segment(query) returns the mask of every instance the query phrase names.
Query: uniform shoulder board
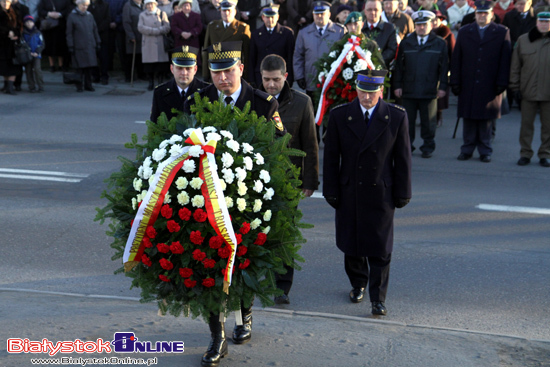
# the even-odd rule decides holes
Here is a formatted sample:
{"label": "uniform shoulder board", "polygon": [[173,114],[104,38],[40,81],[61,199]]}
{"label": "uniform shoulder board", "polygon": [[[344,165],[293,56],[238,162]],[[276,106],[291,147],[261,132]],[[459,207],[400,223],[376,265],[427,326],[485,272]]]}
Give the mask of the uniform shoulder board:
{"label": "uniform shoulder board", "polygon": [[267,99],[269,101],[274,98],[270,95],[269,95]]}
{"label": "uniform shoulder board", "polygon": [[352,102],[348,103],[347,103],[333,107],[331,110],[332,111],[336,111],[334,110],[340,109],[344,107],[346,107]]}
{"label": "uniform shoulder board", "polygon": [[265,100],[269,102],[271,102],[275,99],[271,95],[258,89],[254,89],[254,92],[256,96],[260,97]]}
{"label": "uniform shoulder board", "polygon": [[405,108],[399,105],[393,104],[388,104],[389,106],[400,110],[404,112],[406,112]]}

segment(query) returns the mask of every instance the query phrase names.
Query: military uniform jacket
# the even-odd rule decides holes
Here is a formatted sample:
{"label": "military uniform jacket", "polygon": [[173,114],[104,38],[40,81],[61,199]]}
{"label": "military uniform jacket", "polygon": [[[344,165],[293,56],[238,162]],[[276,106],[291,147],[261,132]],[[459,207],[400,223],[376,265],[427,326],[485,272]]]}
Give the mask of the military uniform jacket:
{"label": "military uniform jacket", "polygon": [[[238,99],[235,103],[234,106],[242,110],[245,106],[246,102],[251,101],[251,111],[255,111],[258,116],[264,116],[268,122],[275,120],[280,120],[278,112],[278,103],[276,99],[268,94],[259,90],[253,88],[243,79],[241,79],[242,89]],[[208,97],[211,102],[216,101],[220,98],[218,90],[213,83],[205,88],[198,91],[201,97]],[[194,98],[191,94],[184,103],[184,112],[190,114],[191,110],[190,108],[194,103]],[[276,126],[276,133],[278,137],[286,134],[286,130],[280,122],[277,129],[277,123]]]}
{"label": "military uniform jacket", "polygon": [[380,20],[376,27],[372,30],[368,29],[368,24],[365,20],[365,25],[362,31],[366,36],[375,40],[382,52],[382,56],[387,67],[389,67],[391,62],[393,61],[396,55],[397,51],[397,38],[396,29],[394,25]]}
{"label": "military uniform jacket", "polygon": [[249,70],[249,81],[254,83],[259,87],[262,82],[260,71],[261,62],[267,55],[274,54],[281,56],[286,61],[288,74],[287,80],[291,86],[294,80],[293,73],[292,62],[295,44],[294,32],[290,28],[280,25],[278,22],[270,35],[265,25],[264,25],[252,32],[250,45]]}
{"label": "military uniform jacket", "polygon": [[190,83],[186,94],[182,97],[175,80],[173,79],[156,87],[154,91],[152,107],[150,120],[155,123],[162,112],[165,112],[169,121],[173,117],[177,116],[177,114],[172,112],[173,108],[183,112],[184,100],[191,96],[196,92],[210,85],[196,78]]}
{"label": "military uniform jacket", "polygon": [[402,41],[400,45],[395,65],[393,84],[394,89],[403,88],[403,98],[418,99],[433,99],[437,98],[437,89],[445,91],[448,85],[448,54],[446,42],[441,38],[432,32],[422,46],[419,45],[416,32],[413,32]]}
{"label": "military uniform jacket", "polygon": [[458,100],[457,116],[462,118],[484,120],[500,118],[502,95],[496,95],[496,86],[507,86],[509,81],[511,54],[510,33],[506,27],[491,22],[485,30],[483,40],[480,36],[479,27],[475,22],[461,28],[457,40],[452,56],[450,84],[460,86],[460,92]]}
{"label": "military uniform jacket", "polygon": [[339,203],[336,213],[336,242],[339,249],[349,256],[373,256],[380,257],[391,253],[393,249],[393,220],[395,208],[393,198],[411,198],[411,151],[408,128],[408,120],[404,108],[380,101],[370,120],[370,124],[367,128],[358,98],[350,103],[334,108],[330,113],[328,128],[325,139],[323,175],[323,196],[328,197],[338,197]]}

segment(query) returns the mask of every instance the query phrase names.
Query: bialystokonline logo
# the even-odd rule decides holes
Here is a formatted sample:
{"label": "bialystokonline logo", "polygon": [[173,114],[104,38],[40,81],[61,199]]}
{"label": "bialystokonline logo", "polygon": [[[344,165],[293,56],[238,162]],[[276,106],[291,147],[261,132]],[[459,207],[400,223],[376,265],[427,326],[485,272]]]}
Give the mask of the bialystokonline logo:
{"label": "bialystokonline logo", "polygon": [[133,332],[115,332],[113,341],[105,341],[100,338],[95,341],[84,341],[77,339],[73,341],[61,341],[53,342],[47,339],[42,339],[42,341],[32,341],[28,339],[13,338],[7,339],[7,349],[8,353],[22,353],[47,354],[50,356],[54,356],[59,353],[63,354],[74,353],[144,353],[184,353],[184,341],[139,341]]}

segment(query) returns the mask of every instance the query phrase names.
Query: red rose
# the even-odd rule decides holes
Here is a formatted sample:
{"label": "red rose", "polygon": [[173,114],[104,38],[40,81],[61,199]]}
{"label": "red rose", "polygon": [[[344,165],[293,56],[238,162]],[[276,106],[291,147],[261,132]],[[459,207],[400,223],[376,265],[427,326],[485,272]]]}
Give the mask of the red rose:
{"label": "red rose", "polygon": [[161,243],[157,245],[157,250],[162,253],[168,253],[170,249],[171,248],[167,245],[163,243]]}
{"label": "red rose", "polygon": [[239,265],[239,269],[245,269],[250,265],[250,261],[249,259],[245,259],[243,263],[242,261]]}
{"label": "red rose", "polygon": [[162,268],[166,270],[171,270],[173,267],[173,263],[168,260],[163,258],[159,260],[159,262]]}
{"label": "red rose", "polygon": [[222,258],[227,258],[229,257],[231,253],[231,249],[227,246],[223,247],[218,249],[218,255]]}
{"label": "red rose", "polygon": [[152,262],[148,256],[144,254],[142,254],[141,260],[143,264],[144,264],[149,267],[152,266]]}
{"label": "red rose", "polygon": [[192,243],[199,245],[204,241],[204,236],[203,238],[200,231],[192,231],[190,235],[190,239]]}
{"label": "red rose", "polygon": [[167,204],[166,204],[161,207],[161,211],[160,212],[163,217],[168,219],[172,217],[173,213],[173,211],[171,207]]}
{"label": "red rose", "polygon": [[192,255],[195,260],[200,261],[201,261],[206,258],[206,254],[198,249],[197,249],[193,251]]}
{"label": "red rose", "polygon": [[178,232],[180,229],[181,228],[179,224],[173,220],[169,220],[167,223],[167,229],[171,232]]}
{"label": "red rose", "polygon": [[170,245],[170,251],[174,254],[181,254],[184,252],[184,248],[183,247],[179,241],[175,242],[171,242],[173,243]]}
{"label": "red rose", "polygon": [[321,88],[321,84],[318,83],[316,86],[318,87],[316,88]]}
{"label": "red rose", "polygon": [[237,249],[236,255],[239,257],[244,256],[247,252],[247,247],[243,246],[239,246]]}
{"label": "red rose", "polygon": [[159,279],[165,282],[170,282],[170,279],[164,275],[159,275]]}
{"label": "red rose", "polygon": [[241,243],[242,241],[242,235],[240,234],[236,234],[235,236],[237,241],[237,245]]}
{"label": "red rose", "polygon": [[209,242],[209,246],[213,249],[219,249],[223,244],[223,238],[220,236],[214,236],[210,238]]}
{"label": "red rose", "polygon": [[189,288],[193,288],[196,284],[197,282],[193,280],[189,279],[185,279],[184,282],[185,287]]}
{"label": "red rose", "polygon": [[189,220],[191,216],[191,212],[190,210],[186,208],[183,208],[179,210],[178,214],[181,219],[185,221],[187,221]]}
{"label": "red rose", "polygon": [[215,266],[216,262],[215,260],[211,259],[205,259],[202,261],[205,268],[213,268]]}
{"label": "red rose", "polygon": [[152,239],[153,237],[154,239],[157,235],[157,233],[156,231],[152,226],[148,226],[146,230],[146,236]]}
{"label": "red rose", "polygon": [[148,237],[144,237],[142,241],[143,241],[144,246],[147,248],[152,248],[153,246],[152,242],[151,241]]}
{"label": "red rose", "polygon": [[193,274],[193,270],[189,268],[185,267],[187,268],[180,268],[179,271],[180,276],[182,276],[184,278],[188,278],[192,276]]}
{"label": "red rose", "polygon": [[207,218],[208,217],[206,212],[200,208],[194,211],[193,218],[198,222],[204,222]]}
{"label": "red rose", "polygon": [[213,287],[215,284],[215,280],[212,278],[207,278],[202,280],[202,285],[208,288]]}
{"label": "red rose", "polygon": [[250,230],[250,224],[248,222],[244,222],[240,229],[240,233],[244,235],[245,234],[247,234]]}
{"label": "red rose", "polygon": [[257,238],[254,243],[254,244],[258,245],[262,245],[266,242],[267,236],[265,233],[260,232],[259,234],[258,232]]}

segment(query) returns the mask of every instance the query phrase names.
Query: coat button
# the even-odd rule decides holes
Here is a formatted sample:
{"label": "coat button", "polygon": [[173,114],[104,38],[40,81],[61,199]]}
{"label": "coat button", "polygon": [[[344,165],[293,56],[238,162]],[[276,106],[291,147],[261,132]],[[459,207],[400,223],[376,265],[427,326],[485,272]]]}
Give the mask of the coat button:
{"label": "coat button", "polygon": [[362,166],[359,166],[358,169],[362,169]]}
{"label": "coat button", "polygon": [[360,185],[362,185],[362,182],[357,183]]}
{"label": "coat button", "polygon": [[376,170],[377,168],[378,167],[373,167],[373,170]]}
{"label": "coat button", "polygon": [[375,183],[371,186],[376,187],[378,185]]}

